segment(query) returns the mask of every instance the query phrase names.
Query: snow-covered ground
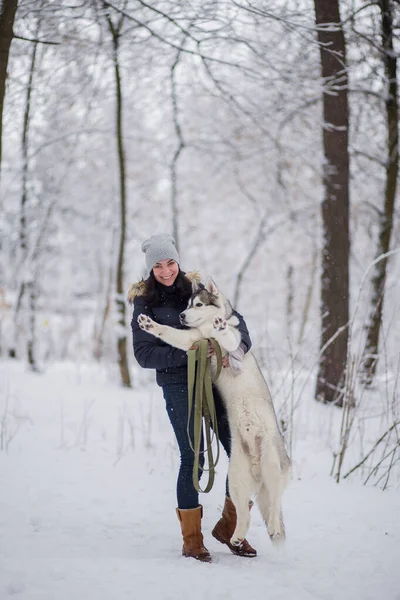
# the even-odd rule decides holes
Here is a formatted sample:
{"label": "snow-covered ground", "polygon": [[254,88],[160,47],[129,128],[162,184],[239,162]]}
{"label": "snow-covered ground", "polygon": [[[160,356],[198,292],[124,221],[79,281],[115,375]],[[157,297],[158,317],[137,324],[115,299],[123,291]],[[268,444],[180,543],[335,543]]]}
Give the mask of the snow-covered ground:
{"label": "snow-covered ground", "polygon": [[294,478],[284,497],[284,510],[288,539],[283,551],[276,551],[270,543],[258,512],[254,508],[248,539],[259,551],[256,560],[236,558],[209,534],[219,515],[223,501],[226,460],[220,461],[217,482],[210,494],[203,496],[205,542],[213,556],[213,564],[201,564],[181,556],[181,536],[175,513],[175,482],[178,460],[173,434],[167,418],[160,389],[154,384],[132,390],[119,389],[106,370],[96,366],[53,365],[43,376],[27,372],[21,363],[0,362],[0,600],[12,597],[29,600],[199,599],[344,600],[400,600],[400,490],[382,490],[363,486],[355,479],[337,484],[329,477],[329,447],[325,433],[318,436],[310,425],[337,420],[341,411],[310,402],[296,429]]}

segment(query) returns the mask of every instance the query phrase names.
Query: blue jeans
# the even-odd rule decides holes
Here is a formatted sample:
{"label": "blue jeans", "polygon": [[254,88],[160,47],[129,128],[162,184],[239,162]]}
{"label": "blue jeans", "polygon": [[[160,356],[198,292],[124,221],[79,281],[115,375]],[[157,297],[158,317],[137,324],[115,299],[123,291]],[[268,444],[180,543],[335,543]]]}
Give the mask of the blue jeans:
{"label": "blue jeans", "polygon": [[[194,461],[194,454],[189,442],[187,433],[188,411],[188,395],[187,384],[181,383],[162,386],[167,412],[174,431],[180,452],[180,467],[177,482],[177,498],[178,508],[183,509],[189,509],[199,507],[199,495],[193,485],[192,476]],[[215,407],[216,409],[219,439],[229,458],[230,455],[231,443],[229,425],[225,407],[216,389],[213,387]],[[193,441],[193,411],[189,429],[191,438]],[[204,463],[201,454],[200,458],[202,467]],[[228,495],[228,480],[225,487]],[[203,449],[203,439],[200,447]]]}

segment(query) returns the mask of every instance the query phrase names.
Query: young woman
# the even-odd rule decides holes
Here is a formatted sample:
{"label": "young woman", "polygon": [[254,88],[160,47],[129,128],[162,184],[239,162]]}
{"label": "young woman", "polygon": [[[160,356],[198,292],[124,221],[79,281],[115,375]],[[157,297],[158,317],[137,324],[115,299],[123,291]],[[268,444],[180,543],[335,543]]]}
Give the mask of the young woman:
{"label": "young woman", "polygon": [[[188,406],[187,353],[171,346],[139,328],[137,321],[139,314],[148,315],[157,322],[177,328],[183,328],[178,317],[186,307],[192,291],[191,279],[200,279],[197,274],[186,274],[179,268],[179,258],[174,239],[168,235],[154,235],[143,243],[142,247],[145,257],[149,277],[130,287],[128,295],[129,301],[135,305],[131,324],[133,337],[134,356],[142,368],[156,369],[156,382],[161,386],[166,403],[167,412],[174,431],[180,452],[180,466],[177,482],[177,513],[183,536],[183,547],[182,554],[204,562],[211,562],[211,557],[204,545],[201,530],[202,507],[199,503],[198,493],[193,485],[192,478],[194,458],[187,434]],[[229,497],[228,482],[227,491],[222,517],[212,531],[212,535],[222,543],[226,544],[234,554],[253,558],[257,553],[245,539],[239,547],[230,545],[230,540],[236,525],[236,512],[233,504]],[[230,457],[230,432],[225,408],[215,388],[214,397],[217,415],[219,440]],[[235,313],[240,321],[239,328],[242,339],[241,346],[245,353],[251,348],[251,342],[246,325],[241,315]],[[190,425],[193,440],[193,419]],[[230,368],[228,362],[224,361],[225,368]]]}

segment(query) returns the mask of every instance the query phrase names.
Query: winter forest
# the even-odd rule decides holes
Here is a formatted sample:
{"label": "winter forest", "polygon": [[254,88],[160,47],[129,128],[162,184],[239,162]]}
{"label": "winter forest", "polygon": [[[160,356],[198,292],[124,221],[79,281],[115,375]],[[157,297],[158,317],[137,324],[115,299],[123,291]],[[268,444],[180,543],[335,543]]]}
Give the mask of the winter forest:
{"label": "winter forest", "polygon": [[[221,551],[220,572],[209,576],[211,598],[266,597],[263,568],[282,598],[317,599],[398,597],[400,587],[395,582],[399,557],[400,407],[400,224],[398,176],[400,0],[186,0],[0,0],[0,486],[8,490],[1,500],[0,534],[15,541],[1,552],[5,568],[0,598],[17,593],[25,599],[102,598],[115,598],[115,580],[101,571],[110,541],[122,598],[130,598],[132,572],[144,597],[176,598],[177,588],[161,588],[162,573],[179,577],[178,592],[188,593],[202,568],[180,564],[179,538],[174,549],[176,523],[159,508],[148,508],[149,495],[163,493],[172,512],[178,453],[153,372],[141,369],[133,357],[127,289],[146,275],[141,243],[155,233],[171,233],[177,242],[183,270],[212,277],[248,323],[254,353],[270,387],[278,419],[293,466],[293,481],[285,499],[289,549],[279,558],[269,547],[259,515],[252,516],[264,565],[237,565]],[[142,564],[130,565],[129,526],[142,541],[148,535],[156,546],[145,545]],[[64,540],[50,575],[41,557],[55,553],[51,537]],[[153,516],[172,539],[159,541],[152,528]],[[74,546],[85,556],[64,565],[67,549]],[[92,507],[80,512],[74,502],[79,494]],[[55,487],[68,510],[51,501]],[[224,467],[219,467],[218,486],[223,497]],[[215,507],[220,500],[209,495],[202,504]],[[157,564],[161,572],[158,584],[150,577]],[[39,558],[33,566],[27,557],[38,549]],[[27,559],[18,568],[15,557],[20,551]],[[320,573],[311,585],[311,562]],[[375,549],[359,555],[358,544]],[[284,569],[287,583],[273,578]]]}

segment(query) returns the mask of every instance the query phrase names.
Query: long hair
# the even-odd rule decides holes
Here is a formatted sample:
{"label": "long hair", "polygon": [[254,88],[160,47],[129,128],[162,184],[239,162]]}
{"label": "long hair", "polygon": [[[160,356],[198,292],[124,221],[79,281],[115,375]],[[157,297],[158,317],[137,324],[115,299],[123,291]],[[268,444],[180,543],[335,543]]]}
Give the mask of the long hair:
{"label": "long hair", "polygon": [[[145,280],[146,288],[146,292],[144,296],[147,306],[152,307],[158,305],[161,300],[161,295],[160,290],[154,275],[153,270],[151,270],[149,277]],[[177,297],[183,302],[187,302],[191,296],[192,292],[192,285],[190,280],[186,276],[184,272],[179,269],[178,275],[174,283]]]}

